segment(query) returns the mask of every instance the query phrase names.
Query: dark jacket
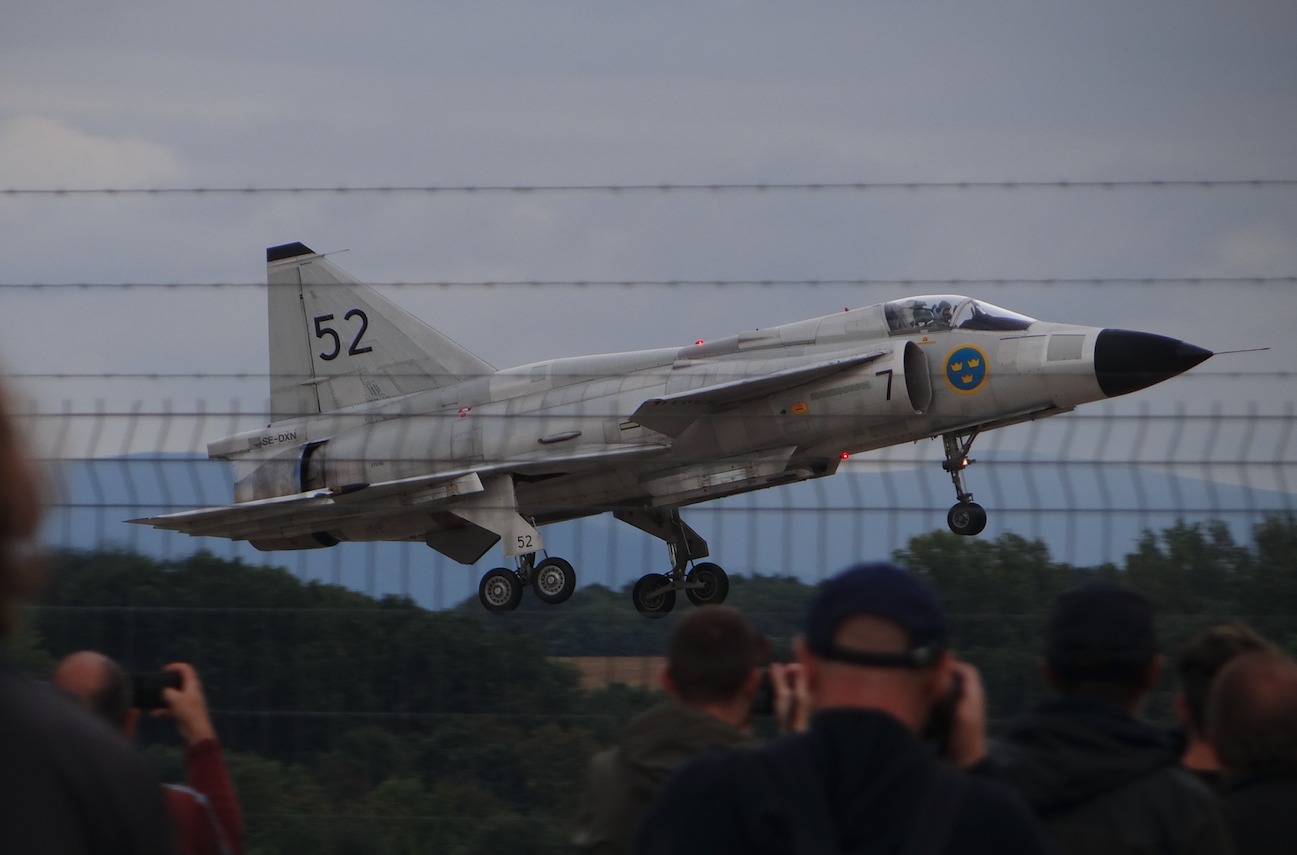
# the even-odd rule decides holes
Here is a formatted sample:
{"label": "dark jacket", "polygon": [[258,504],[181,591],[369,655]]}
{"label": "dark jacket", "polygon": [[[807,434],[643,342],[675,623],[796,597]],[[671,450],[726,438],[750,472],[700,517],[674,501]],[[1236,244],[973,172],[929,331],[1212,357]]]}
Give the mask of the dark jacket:
{"label": "dark jacket", "polygon": [[[929,820],[915,815],[917,806],[937,762],[930,751],[894,718],[877,710],[835,709],[816,713],[809,733],[786,738],[758,751],[706,755],[682,767],[666,785],[640,827],[638,852],[653,855],[680,853],[755,855],[804,851],[797,825],[815,813],[828,818],[832,838],[843,855],[900,853],[913,829]],[[1044,844],[1035,821],[1016,794],[994,782],[948,772],[951,777],[963,777],[963,794],[951,817],[945,852],[996,855],[1044,852]],[[808,788],[788,773],[785,752],[799,753],[808,760],[813,777]],[[824,811],[806,811],[803,795],[812,789]]]}
{"label": "dark jacket", "polygon": [[586,789],[578,809],[574,843],[585,852],[603,853],[630,853],[636,827],[644,811],[653,800],[662,784],[675,769],[687,760],[708,751],[747,747],[754,744],[750,737],[710,715],[669,700],[652,708],[631,721],[620,733],[613,747],[596,755],[591,762]]}
{"label": "dark jacket", "polygon": [[1229,780],[1223,795],[1224,814],[1239,855],[1289,855],[1297,850],[1297,762],[1285,762],[1251,768]]}
{"label": "dark jacket", "polygon": [[173,852],[173,840],[160,785],[143,759],[120,733],[50,686],[32,681],[0,662],[0,850],[9,855],[31,853],[148,855]]}
{"label": "dark jacket", "polygon": [[1182,747],[1180,739],[1106,705],[1082,700],[1061,699],[1048,702],[1013,722],[993,752],[1000,776],[1018,789],[1041,819],[1052,845],[1060,855],[1076,853],[1175,855],[1231,852],[1228,837],[1211,790],[1179,766]]}

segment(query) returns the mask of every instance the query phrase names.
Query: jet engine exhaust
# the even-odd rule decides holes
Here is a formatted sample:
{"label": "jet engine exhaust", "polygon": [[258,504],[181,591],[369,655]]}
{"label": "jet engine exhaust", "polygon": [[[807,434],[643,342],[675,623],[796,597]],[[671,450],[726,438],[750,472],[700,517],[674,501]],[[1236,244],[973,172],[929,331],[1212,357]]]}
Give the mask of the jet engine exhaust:
{"label": "jet engine exhaust", "polygon": [[1106,397],[1114,397],[1146,388],[1187,371],[1214,355],[1212,351],[1172,338],[1149,333],[1116,329],[1105,329],[1099,332],[1095,345],[1094,364],[1097,382]]}

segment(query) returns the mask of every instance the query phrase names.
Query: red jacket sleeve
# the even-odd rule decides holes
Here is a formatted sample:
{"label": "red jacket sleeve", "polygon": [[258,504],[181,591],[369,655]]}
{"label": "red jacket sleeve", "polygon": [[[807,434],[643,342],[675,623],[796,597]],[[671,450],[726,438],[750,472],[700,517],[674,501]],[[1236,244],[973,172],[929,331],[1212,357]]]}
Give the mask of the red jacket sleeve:
{"label": "red jacket sleeve", "polygon": [[[220,742],[210,738],[186,747],[187,780],[189,788],[205,797],[219,826],[229,851],[234,855],[241,855],[243,848],[243,817],[235,792],[222,758]],[[182,791],[167,790],[167,798],[181,851],[193,855],[217,855],[221,850],[212,836],[211,821],[205,809],[190,795]]]}

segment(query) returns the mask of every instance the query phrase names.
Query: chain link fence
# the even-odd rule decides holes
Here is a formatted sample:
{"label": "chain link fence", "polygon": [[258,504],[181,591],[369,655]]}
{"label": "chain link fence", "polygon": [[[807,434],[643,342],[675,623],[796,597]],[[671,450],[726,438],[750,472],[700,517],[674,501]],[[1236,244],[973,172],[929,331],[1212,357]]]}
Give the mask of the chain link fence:
{"label": "chain link fence", "polygon": [[[128,519],[233,500],[228,465],[203,458],[204,443],[261,419],[236,402],[221,410],[139,402],[123,408],[69,403],[54,413],[30,407],[21,417],[41,448],[51,490],[45,534],[52,580],[10,653],[37,674],[76,649],[101,649],[137,672],[187,660],[199,668],[247,815],[249,852],[565,852],[586,764],[629,718],[656,701],[656,674],[673,620],[645,621],[630,605],[629,587],[639,576],[668,566],[663,544],[606,516],[547,527],[547,547],[572,561],[583,585],[566,605],[545,606],[529,596],[513,615],[486,615],[474,596],[481,572],[503,562],[497,552],[470,569],[415,543],[349,543],[307,553],[259,553],[242,544],[158,532],[123,523]],[[1144,589],[1159,605],[1166,653],[1212,621],[1240,617],[1291,650],[1297,643],[1297,584],[1290,578],[1297,547],[1291,486],[1296,483],[1292,403],[1241,408],[1195,403],[1158,407],[1097,408],[983,435],[967,477],[991,519],[979,538],[958,538],[944,531],[944,512],[953,497],[935,441],[900,446],[852,459],[835,476],[686,508],[685,519],[709,541],[712,556],[735,577],[730,597],[787,656],[813,583],[857,559],[900,558],[928,576],[944,596],[960,651],[983,670],[997,724],[1043,697],[1035,667],[1043,616],[1056,593],[1081,579],[1104,575]],[[182,752],[167,725],[149,721],[141,740],[167,778],[183,777]],[[1170,724],[1173,681],[1168,677],[1148,708],[1151,718]]]}

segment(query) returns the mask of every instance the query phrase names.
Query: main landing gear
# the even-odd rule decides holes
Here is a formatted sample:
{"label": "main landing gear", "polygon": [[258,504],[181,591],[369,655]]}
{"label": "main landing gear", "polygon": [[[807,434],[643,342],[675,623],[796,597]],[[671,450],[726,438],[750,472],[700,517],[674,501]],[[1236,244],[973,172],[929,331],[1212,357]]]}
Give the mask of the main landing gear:
{"label": "main landing gear", "polygon": [[[615,517],[667,542],[671,565],[670,572],[648,574],[637,581],[632,590],[632,602],[639,613],[651,619],[664,617],[674,609],[678,592],[682,591],[695,606],[723,604],[729,589],[728,576],[720,566],[711,562],[694,563],[709,555],[707,543],[682,520],[677,510],[631,508],[615,512]],[[502,567],[490,570],[483,577],[479,586],[479,599],[486,610],[493,613],[507,613],[517,608],[522,600],[524,587],[531,586],[538,599],[547,604],[555,605],[568,600],[575,588],[576,575],[571,564],[562,558],[546,557],[537,563],[535,552],[517,556],[517,571]]]}
{"label": "main landing gear", "polygon": [[717,605],[724,602],[729,590],[728,576],[720,566],[712,562],[693,563],[694,559],[706,557],[708,553],[706,542],[682,521],[677,510],[666,513],[651,513],[643,510],[617,514],[619,518],[666,541],[672,565],[670,573],[646,575],[637,581],[632,590],[632,601],[638,612],[651,619],[662,618],[671,612],[675,605],[677,592],[682,590],[693,605]]}
{"label": "main landing gear", "polygon": [[576,583],[575,571],[570,563],[559,557],[547,557],[538,563],[534,562],[537,554],[531,553],[518,556],[518,569],[496,568],[489,571],[483,576],[479,586],[479,599],[488,612],[503,613],[513,611],[521,603],[524,586],[531,586],[540,601],[550,605],[556,605],[566,601],[573,593]]}
{"label": "main landing gear", "polygon": [[942,436],[945,454],[942,468],[950,474],[956,490],[958,502],[949,510],[947,520],[951,531],[958,535],[969,536],[979,534],[985,528],[987,516],[983,507],[972,501],[973,497],[966,487],[964,480],[964,470],[974,461],[967,456],[980,429],[974,429],[965,436],[957,433],[949,433]]}

